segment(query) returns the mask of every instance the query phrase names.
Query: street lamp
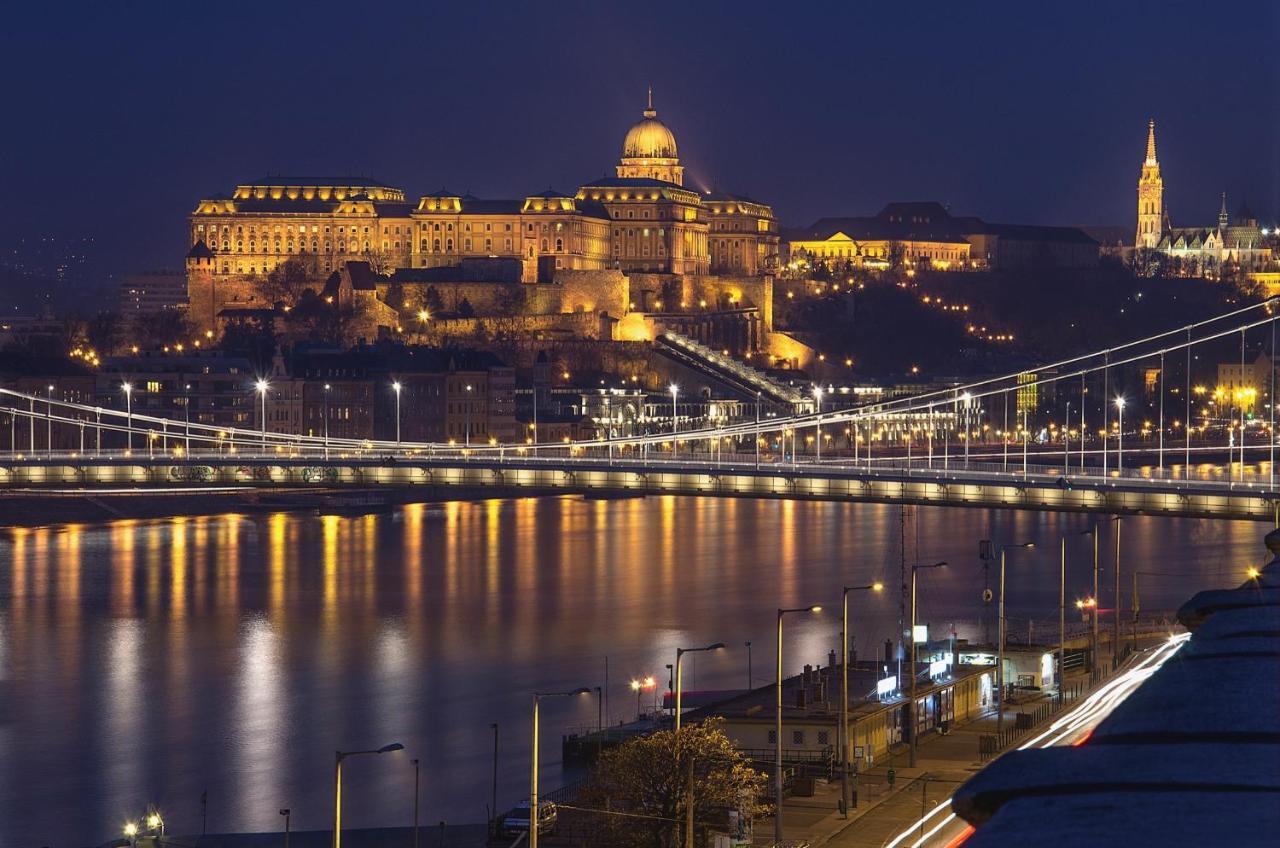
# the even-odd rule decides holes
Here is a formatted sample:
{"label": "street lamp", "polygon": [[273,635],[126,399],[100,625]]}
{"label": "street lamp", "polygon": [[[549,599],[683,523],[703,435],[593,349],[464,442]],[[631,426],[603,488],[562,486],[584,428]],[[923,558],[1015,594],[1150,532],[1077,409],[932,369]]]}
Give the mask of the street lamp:
{"label": "street lamp", "polygon": [[696,652],[710,652],[725,649],[725,643],[717,642],[704,647],[688,648],[677,648],[674,673],[675,677],[675,706],[674,727],[675,733],[679,733],[681,729],[682,701],[682,659],[684,654]]}
{"label": "street lamp", "polygon": [[1125,398],[1119,395],[1114,401],[1118,411],[1118,437],[1117,470],[1119,476],[1123,476],[1123,413],[1125,405]]}
{"label": "street lamp", "polygon": [[997,678],[998,708],[997,717],[997,739],[999,739],[1003,725],[1003,716],[1005,704],[1004,693],[1004,656],[1006,636],[1005,601],[1006,551],[1010,548],[1021,549],[1028,549],[1036,547],[1034,542],[1024,542],[1017,545],[1001,545],[1000,585],[1000,594],[998,608],[998,645]]}
{"label": "street lamp", "polygon": [[330,383],[325,383],[323,387],[324,391],[323,401],[325,458],[328,459],[329,453],[329,395],[331,387]]}
{"label": "street lamp", "polygon": [[756,393],[755,414],[755,421],[756,427],[754,435],[755,437],[755,466],[758,470],[760,462],[760,451],[761,433],[759,428],[760,418],[760,408],[762,393],[759,389]]}
{"label": "street lamp", "polygon": [[672,455],[674,459],[678,446],[675,436],[678,431],[678,417],[677,406],[678,384],[672,383],[669,388],[672,399],[672,408],[673,412],[672,427]]}
{"label": "street lamp", "polygon": [[393,381],[392,388],[395,394],[396,402],[396,440],[398,446],[401,442],[401,396],[402,384],[398,381]]}
{"label": "street lamp", "polygon": [[647,689],[654,689],[656,686],[656,679],[650,675],[640,680],[634,679],[630,681],[630,688],[636,693],[637,715],[637,720],[640,720],[642,713],[642,707],[641,700],[643,691]]}
{"label": "street lamp", "polygon": [[590,694],[591,690],[585,686],[571,691],[551,693],[533,693],[533,727],[529,822],[529,848],[537,848],[539,817],[538,785],[539,759],[539,703],[541,698],[562,697],[573,697]]}
{"label": "street lamp", "polygon": [[52,456],[52,440],[51,436],[52,414],[52,394],[55,388],[51,383],[47,388],[46,420],[47,424],[46,445],[48,454]]}
{"label": "street lamp", "polygon": [[782,734],[783,642],[783,618],[788,613],[817,613],[821,611],[820,604],[799,608],[777,608],[775,715],[775,798],[776,802],[775,819],[775,842],[781,843],[783,839],[782,806],[783,773]]}
{"label": "street lamp", "polygon": [[259,393],[261,401],[261,431],[262,447],[264,454],[266,449],[266,394],[270,384],[264,379],[258,379],[255,384],[255,389]]}
{"label": "street lamp", "polygon": [[[1065,580],[1067,545],[1067,534],[1062,534],[1061,541],[1059,612],[1058,677],[1057,681],[1060,701],[1062,694],[1062,685],[1065,674]],[[1078,536],[1093,536],[1095,544],[1095,580],[1096,578],[1096,527],[1087,530],[1079,531]]]}
{"label": "street lamp", "polygon": [[284,848],[288,848],[290,832],[291,818],[291,808],[281,808],[278,813],[285,818],[284,844]]}
{"label": "street lamp", "polygon": [[820,428],[822,395],[823,391],[820,386],[815,386],[813,392],[815,398],[816,410],[817,415],[815,421],[816,447],[816,461],[820,464],[821,456],[821,432]]}
{"label": "street lamp", "polygon": [[335,799],[333,837],[333,848],[340,848],[341,829],[342,789],[342,763],[345,758],[359,755],[388,753],[403,750],[404,746],[398,742],[394,742],[377,749],[353,751],[349,752],[335,751]]}
{"label": "street lamp", "polygon": [[[675,702],[674,725],[674,733],[678,739],[681,728],[682,706],[682,659],[684,654],[694,652],[710,652],[720,650],[725,647],[724,643],[718,642],[705,647],[693,648],[677,648],[674,672]],[[690,756],[687,768],[686,797],[685,846],[692,846],[693,842],[693,758]]]}
{"label": "street lamp", "polygon": [[465,437],[465,445],[469,447],[470,441],[470,427],[471,405],[471,394],[474,387],[470,384],[466,384],[465,388],[466,394],[466,414]]}
{"label": "street lamp", "polygon": [[965,435],[964,442],[964,464],[967,470],[969,466],[969,444],[971,429],[970,418],[970,414],[972,395],[968,392],[963,392],[960,398],[964,406]]}
{"label": "street lamp", "polygon": [[122,383],[122,389],[126,397],[127,415],[127,453],[131,453],[132,447],[132,424],[131,401],[133,386],[128,381]]}
{"label": "street lamp", "polygon": [[909,764],[912,768],[916,767],[917,749],[917,738],[919,729],[918,706],[916,693],[917,679],[916,623],[917,617],[917,576],[920,569],[927,569],[944,567],[948,564],[944,561],[928,565],[912,564],[911,573],[911,635],[910,644],[911,702],[910,716],[912,724],[910,730],[910,755]]}
{"label": "street lamp", "polygon": [[849,775],[850,767],[850,746],[848,736],[848,707],[849,703],[848,682],[848,668],[849,664],[848,647],[849,640],[848,597],[852,591],[866,591],[881,592],[884,586],[880,581],[872,584],[844,587],[842,591],[842,635],[841,658],[842,674],[841,697],[841,722],[838,735],[841,753],[842,775],[842,796],[844,813],[847,818],[850,805]]}

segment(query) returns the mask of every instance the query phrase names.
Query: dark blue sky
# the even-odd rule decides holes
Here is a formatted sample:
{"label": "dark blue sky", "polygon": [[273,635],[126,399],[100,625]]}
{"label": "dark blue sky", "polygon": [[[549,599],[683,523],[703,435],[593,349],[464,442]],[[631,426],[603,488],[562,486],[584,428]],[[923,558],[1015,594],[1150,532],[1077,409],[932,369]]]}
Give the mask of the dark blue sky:
{"label": "dark blue sky", "polygon": [[1280,206],[1280,64],[1275,61],[1280,5],[1274,2],[920,3],[493,3],[433,4],[419,1],[391,3],[86,3],[81,9],[29,3],[8,10],[0,41],[7,119],[0,135],[0,171],[9,199],[0,209],[3,236],[95,235],[109,267],[122,270],[178,265],[184,252],[184,220],[198,199],[267,173],[365,173],[404,187],[411,197],[443,185],[485,196],[514,196],[552,186],[565,190],[611,169],[651,82],[660,114],[677,136],[689,183],[747,193],[773,203],[783,223],[800,225],[826,214],[870,214],[891,199],[936,199],[997,222],[1131,224],[1147,117],[1156,118],[1167,200],[1175,224],[1212,223],[1223,189],[1271,220]]}

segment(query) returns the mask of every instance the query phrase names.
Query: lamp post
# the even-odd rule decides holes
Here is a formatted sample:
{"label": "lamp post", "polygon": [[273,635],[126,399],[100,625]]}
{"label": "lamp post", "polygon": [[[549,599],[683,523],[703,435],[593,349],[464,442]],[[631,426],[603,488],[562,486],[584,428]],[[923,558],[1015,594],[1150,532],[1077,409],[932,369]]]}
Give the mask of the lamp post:
{"label": "lamp post", "polygon": [[647,676],[640,680],[634,679],[630,681],[630,687],[636,694],[637,720],[640,720],[642,713],[642,704],[641,700],[643,691],[647,689],[651,690],[656,688],[656,679],[651,676]]}
{"label": "lamp post", "polygon": [[420,788],[420,762],[418,758],[415,758],[411,761],[414,768],[414,801],[413,824],[413,844],[414,848],[418,848],[419,842],[419,810]]}
{"label": "lamp post", "polygon": [[264,379],[260,379],[255,382],[255,387],[260,396],[261,404],[261,434],[262,450],[265,455],[266,449],[266,396],[269,383]]}
{"label": "lamp post", "polygon": [[1119,656],[1119,644],[1121,632],[1119,609],[1120,609],[1121,526],[1122,516],[1115,516],[1116,528],[1116,541],[1114,577],[1114,596],[1115,600],[1114,623],[1114,632],[1112,650],[1112,663],[1113,669],[1118,666]]}
{"label": "lamp post", "polygon": [[498,749],[499,727],[498,723],[492,723],[491,727],[493,731],[493,758],[491,792],[491,816],[496,828],[497,813],[496,802],[498,771]]}
{"label": "lamp post", "polygon": [[289,842],[291,819],[291,808],[281,808],[278,813],[285,818],[284,842],[284,848],[288,848]]}
{"label": "lamp post", "polygon": [[[674,732],[678,741],[682,723],[682,659],[685,654],[695,652],[710,652],[720,650],[725,647],[724,643],[718,642],[704,647],[690,648],[677,648],[674,672],[675,680],[675,699]],[[687,848],[692,848],[693,842],[693,759],[691,755],[687,765],[687,771],[685,813],[685,836],[684,843]]]}
{"label": "lamp post", "polygon": [[335,751],[335,795],[333,841],[333,848],[340,848],[341,828],[342,788],[342,763],[345,758],[359,755],[388,753],[403,750],[404,746],[398,742],[394,742],[377,749],[354,751],[349,752]]}
{"label": "lamp post", "polygon": [[847,587],[842,588],[842,623],[841,668],[842,674],[841,697],[841,721],[838,734],[841,754],[841,768],[842,798],[844,814],[847,819],[851,798],[849,779],[851,746],[848,737],[848,707],[849,703],[848,684],[848,669],[849,663],[848,646],[849,640],[848,597],[851,592],[867,590],[877,592],[883,591],[883,583],[877,582],[872,584]]}
{"label": "lamp post", "polygon": [[131,453],[132,447],[132,417],[131,408],[132,384],[126,381],[122,383],[122,389],[126,397],[127,417],[127,453]]}
{"label": "lamp post", "polygon": [[184,449],[185,455],[189,457],[191,452],[190,443],[190,426],[189,409],[191,385],[188,383],[184,385],[184,397],[183,401],[184,411]]}
{"label": "lamp post", "polygon": [[1118,476],[1123,476],[1123,413],[1125,405],[1125,399],[1122,395],[1115,399],[1115,404],[1118,411],[1118,439],[1117,466]]}
{"label": "lamp post", "polygon": [[970,413],[972,396],[969,392],[965,392],[960,396],[964,406],[965,435],[964,440],[964,466],[966,470],[969,468],[969,444],[971,432]]}
{"label": "lamp post", "polygon": [[466,384],[465,388],[466,394],[466,412],[465,435],[465,445],[469,448],[470,440],[471,401],[473,389],[472,384]]}
{"label": "lamp post", "polygon": [[555,697],[573,697],[590,694],[590,689],[584,686],[571,691],[551,693],[533,693],[533,718],[532,761],[530,793],[529,828],[528,848],[537,848],[539,817],[538,785],[539,759],[539,703],[541,699]]}
{"label": "lamp post", "polygon": [[672,383],[669,388],[672,399],[672,408],[673,412],[672,427],[672,454],[673,460],[676,454],[677,450],[676,434],[678,431],[678,415],[677,406],[678,384]]}
{"label": "lamp post", "polygon": [[756,425],[755,436],[755,467],[759,470],[760,460],[760,451],[761,433],[759,428],[760,418],[760,408],[762,393],[758,390],[756,394],[755,415],[755,421]]}
{"label": "lamp post", "polygon": [[1070,473],[1069,446],[1069,439],[1070,419],[1071,403],[1067,400],[1066,407],[1066,413],[1063,428],[1064,463],[1063,470],[1064,476]]}
{"label": "lamp post", "polygon": [[396,438],[397,446],[401,445],[401,396],[402,384],[398,381],[393,381],[392,388],[395,394],[396,407]]}
{"label": "lamp post", "polygon": [[815,424],[816,446],[816,460],[820,465],[821,457],[821,425],[822,397],[823,391],[821,387],[815,386],[813,392],[815,400],[816,412]]}
{"label": "lamp post", "polygon": [[47,454],[52,455],[52,438],[51,434],[52,418],[52,394],[55,388],[51,383],[47,388],[46,419],[47,426],[46,441]]}
{"label": "lamp post", "polygon": [[677,648],[674,672],[675,678],[675,703],[674,730],[676,734],[680,733],[682,722],[681,718],[682,712],[682,659],[685,654],[696,652],[710,652],[725,649],[725,643],[717,642],[704,647],[686,648]]}
{"label": "lamp post", "polygon": [[783,785],[782,720],[783,658],[782,650],[783,642],[783,620],[786,613],[817,613],[821,611],[820,604],[799,608],[777,608],[776,661],[775,718],[775,794],[776,806],[774,824],[775,842],[781,843],[783,839],[782,796]]}
{"label": "lamp post", "polygon": [[917,681],[917,640],[916,636],[917,606],[917,579],[919,570],[943,567],[948,564],[944,561],[928,565],[913,564],[911,570],[911,640],[910,663],[911,685],[911,706],[910,710],[911,728],[909,751],[909,764],[913,769],[916,765],[917,755],[917,739],[919,727],[918,705],[916,693]]}
{"label": "lamp post", "polygon": [[325,453],[326,461],[329,457],[329,395],[331,387],[330,383],[325,383],[323,387],[324,392],[323,399],[323,414],[324,419],[323,426]]}
{"label": "lamp post", "polygon": [[[1059,602],[1059,636],[1058,659],[1058,682],[1059,697],[1061,701],[1063,680],[1065,676],[1065,583],[1067,540],[1067,534],[1063,534],[1061,540],[1060,583]],[[1096,527],[1077,533],[1081,536],[1095,536],[1095,568],[1096,566]]]}
{"label": "lamp post", "polygon": [[1004,657],[1006,637],[1005,598],[1006,554],[1008,548],[1035,548],[1035,542],[1026,542],[1014,545],[1001,545],[1000,592],[998,611],[998,649],[997,672],[998,708],[997,717],[997,738],[999,739],[1003,726],[1003,716],[1005,704],[1004,695]]}

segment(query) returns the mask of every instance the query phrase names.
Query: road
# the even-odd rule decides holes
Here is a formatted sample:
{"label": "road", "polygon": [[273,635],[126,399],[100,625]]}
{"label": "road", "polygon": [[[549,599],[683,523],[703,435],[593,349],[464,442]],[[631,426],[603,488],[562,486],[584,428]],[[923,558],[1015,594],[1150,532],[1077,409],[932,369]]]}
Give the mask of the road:
{"label": "road", "polygon": [[[953,848],[963,843],[973,831],[969,825],[953,813],[950,806],[950,797],[973,769],[932,771],[877,807],[826,844],[843,848],[858,846],[882,846],[886,848]],[[1084,744],[1095,727],[1185,644],[1191,634],[1177,634],[1160,644],[1139,652],[1127,668],[1017,747],[1021,749]]]}

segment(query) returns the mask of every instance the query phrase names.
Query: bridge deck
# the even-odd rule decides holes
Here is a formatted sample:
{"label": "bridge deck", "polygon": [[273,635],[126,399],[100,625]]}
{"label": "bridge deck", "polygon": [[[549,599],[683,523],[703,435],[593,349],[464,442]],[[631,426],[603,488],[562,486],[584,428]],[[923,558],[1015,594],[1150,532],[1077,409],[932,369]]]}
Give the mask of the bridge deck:
{"label": "bridge deck", "polygon": [[450,490],[490,490],[496,495],[565,494],[635,495],[668,494],[782,498],[1245,519],[1274,520],[1280,499],[1267,481],[1176,480],[1161,478],[1063,475],[1055,469],[1005,471],[861,466],[846,464],[728,462],[510,456],[432,456],[394,457],[372,454],[324,460],[305,456],[249,455],[145,458],[118,454],[98,457],[30,456],[0,465],[0,489],[138,487],[160,489],[235,486],[286,486],[430,487],[447,496]]}

